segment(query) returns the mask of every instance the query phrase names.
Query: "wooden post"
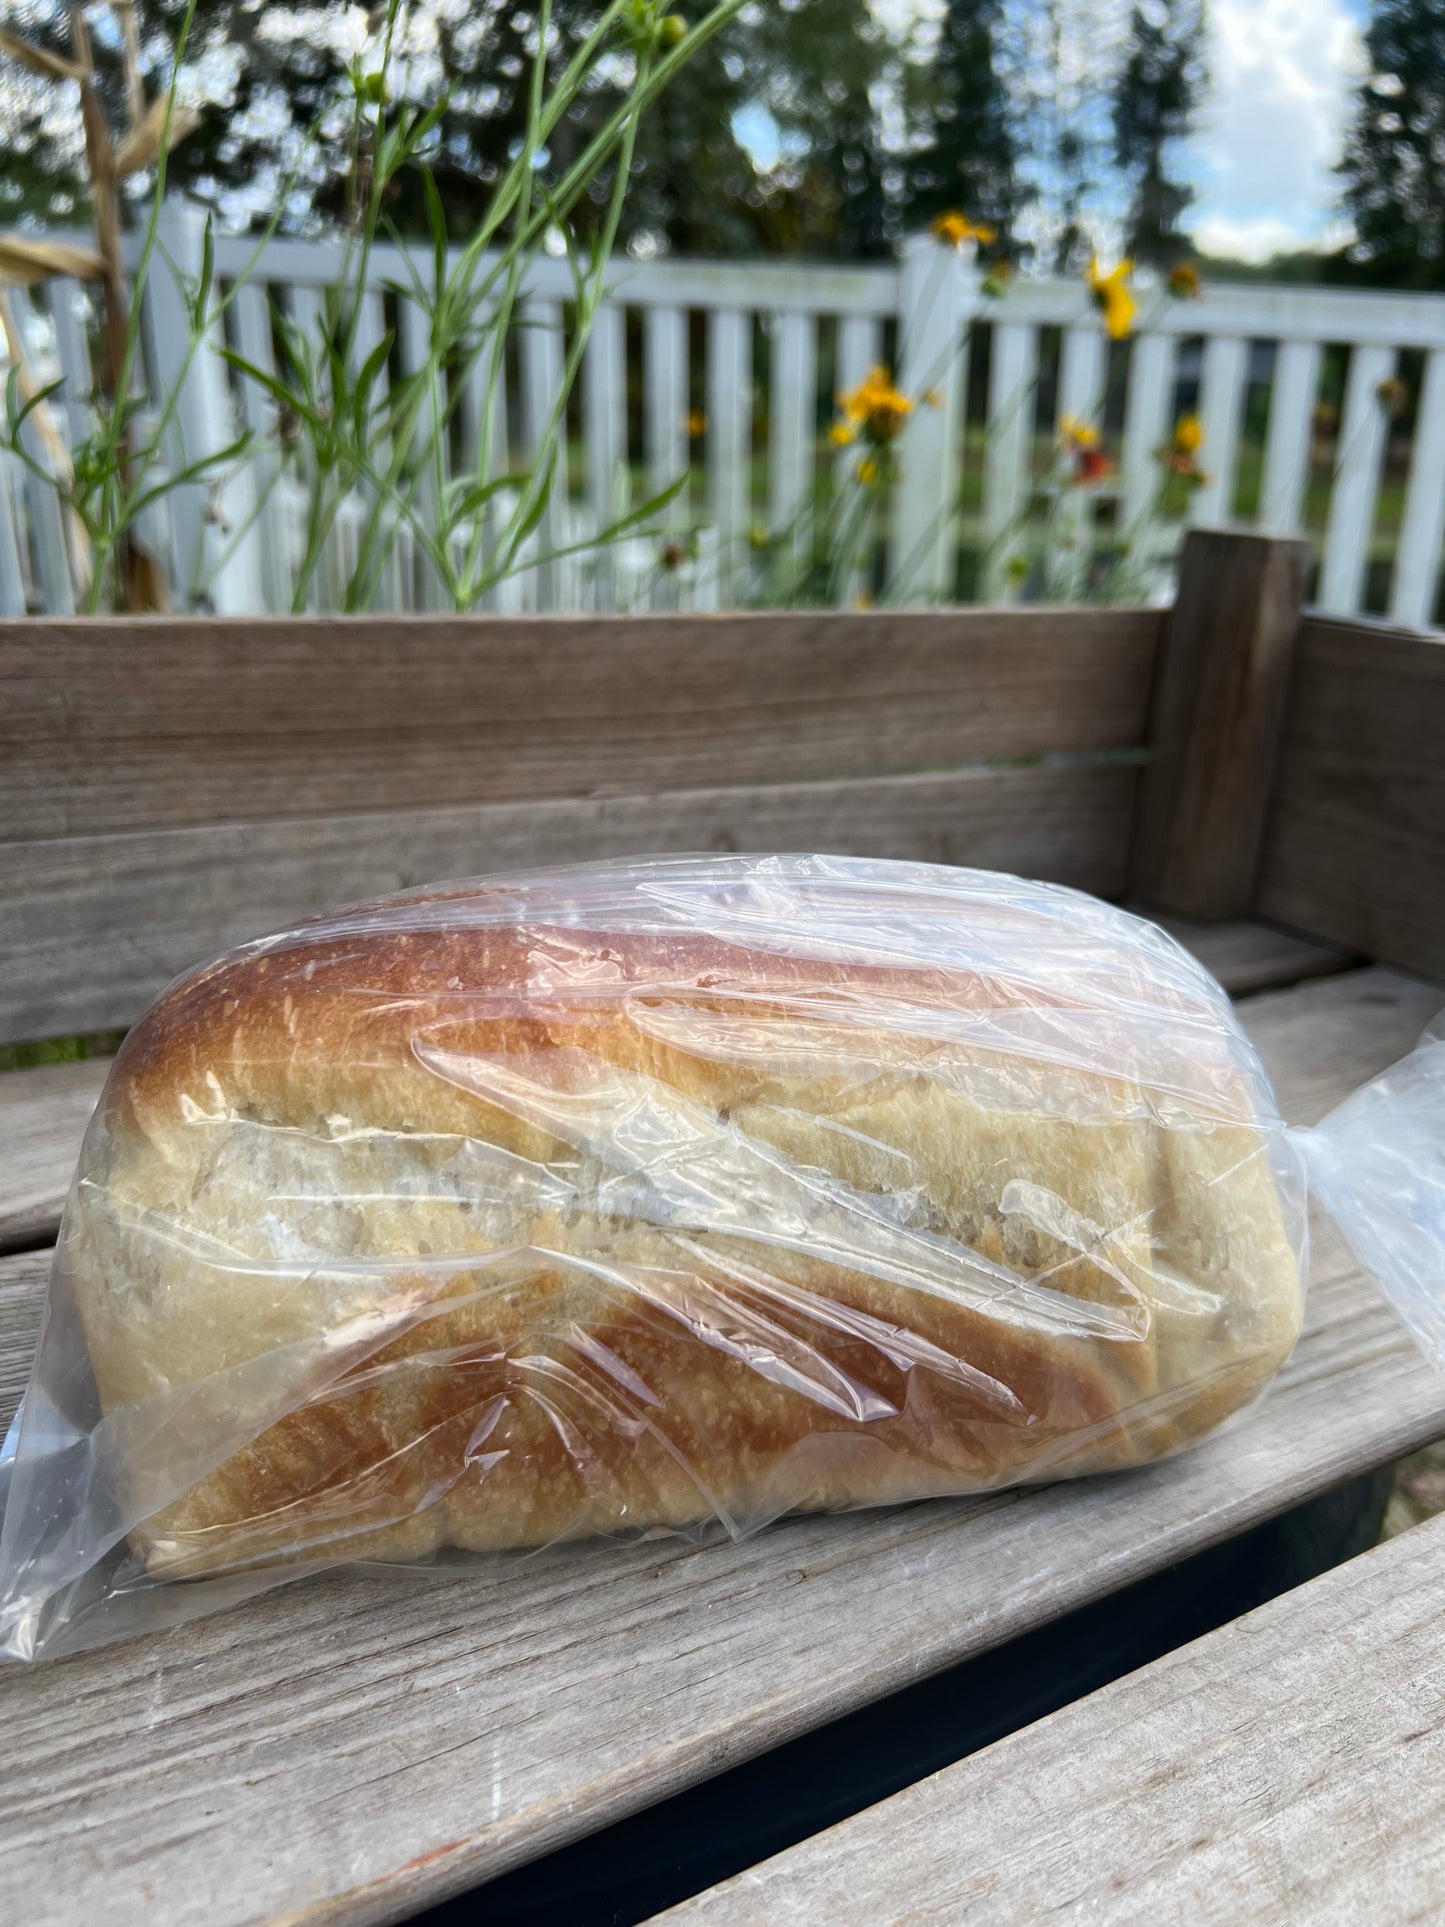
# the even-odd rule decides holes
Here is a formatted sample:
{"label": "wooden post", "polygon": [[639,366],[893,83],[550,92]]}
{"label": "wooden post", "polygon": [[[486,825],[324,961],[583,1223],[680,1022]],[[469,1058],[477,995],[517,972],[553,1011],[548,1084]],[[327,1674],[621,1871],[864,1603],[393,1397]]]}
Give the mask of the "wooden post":
{"label": "wooden post", "polygon": [[1133,893],[1155,907],[1204,919],[1239,917],[1249,909],[1309,559],[1307,542],[1232,532],[1191,530],[1183,549],[1177,598],[1165,631],[1151,705],[1151,759],[1142,781],[1136,819],[1131,875]]}

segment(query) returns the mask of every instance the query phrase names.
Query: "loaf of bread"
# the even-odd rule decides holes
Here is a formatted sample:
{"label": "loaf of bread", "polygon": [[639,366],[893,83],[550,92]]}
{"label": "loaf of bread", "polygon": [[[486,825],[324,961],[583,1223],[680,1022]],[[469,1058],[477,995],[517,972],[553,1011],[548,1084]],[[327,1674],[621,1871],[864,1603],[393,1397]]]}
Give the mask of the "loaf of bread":
{"label": "loaf of bread", "polygon": [[133,1544],[154,1576],[212,1574],[275,1561],[394,1560],[721,1524],[741,1534],[787,1511],[874,1505],[1134,1465],[1194,1440],[1250,1398],[1290,1351],[1301,1322],[1299,1239],[1272,1163],[1279,1125],[1262,1071],[1217,985],[1157,929],[1068,890],[974,872],[828,858],[721,856],[580,869],[400,896],[248,946],[175,984],[126,1040],[92,1130],[62,1240]]}

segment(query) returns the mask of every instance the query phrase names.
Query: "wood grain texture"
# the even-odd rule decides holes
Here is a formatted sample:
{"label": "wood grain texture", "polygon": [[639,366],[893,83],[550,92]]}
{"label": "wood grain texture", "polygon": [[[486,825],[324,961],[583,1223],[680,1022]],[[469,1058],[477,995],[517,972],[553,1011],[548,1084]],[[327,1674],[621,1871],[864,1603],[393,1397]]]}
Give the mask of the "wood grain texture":
{"label": "wood grain texture", "polygon": [[30,1039],[130,1024],[174,975],[234,944],[338,905],[436,880],[644,852],[711,850],[816,850],[971,865],[1042,876],[1108,895],[1122,888],[1137,770],[1125,762],[1006,768],[979,767],[947,774],[684,790],[645,796],[556,799],[220,825],[203,828],[0,844],[0,1039]]}
{"label": "wood grain texture", "polygon": [[[287,1588],[220,1617],[98,1654],[0,1675],[7,1794],[0,1804],[0,1916],[58,1925],[104,1912],[109,1923],[390,1922],[848,1710],[1118,1588],[1445,1431],[1445,1388],[1337,1248],[1322,1243],[1304,1340],[1264,1403],[1196,1451],[1145,1471],[1026,1494],[785,1523],[740,1546],[601,1548],[434,1581],[349,1574]],[[1368,970],[1252,1000],[1245,1013],[1290,1111],[1308,1115],[1410,1046],[1439,993],[1386,971]],[[1332,1064],[1333,1092],[1319,1090],[1320,1063]]]}
{"label": "wood grain texture", "polygon": [[1302,626],[1254,902],[1257,912],[1402,966],[1445,978],[1445,640],[1363,624],[1314,618]]}
{"label": "wood grain texture", "polygon": [[4,1438],[24,1390],[39,1331],[53,1251],[45,1248],[0,1258],[0,1439]]}
{"label": "wood grain texture", "polygon": [[1429,1922],[1445,1916],[1445,1676],[1440,1653],[1440,1598],[1445,1585],[1445,1518],[1437,1518],[655,1918],[688,1927],[779,1927],[792,1922],[865,1927],[1015,1927],[1021,1922],[1088,1920],[1129,1927],[1184,1920],[1210,1927],[1356,1927],[1357,1922]]}
{"label": "wood grain texture", "polygon": [[109,1068],[110,1059],[99,1059],[0,1074],[0,1252],[32,1246],[54,1236],[82,1137]]}
{"label": "wood grain texture", "polygon": [[[1342,948],[1308,939],[1258,920],[1236,919],[1213,923],[1159,914],[1156,921],[1198,958],[1231,995],[1240,996],[1265,989],[1285,987],[1310,978],[1335,974],[1363,961]],[[1139,914],[1151,914],[1140,905]]]}
{"label": "wood grain texture", "polygon": [[1284,709],[1289,668],[1309,560],[1304,541],[1192,529],[1182,551],[1179,586],[1162,645],[1152,704],[1149,738],[1152,755],[1141,789],[1132,863],[1132,888],[1141,899],[1166,910],[1202,918],[1238,917],[1248,910]]}
{"label": "wood grain texture", "polygon": [[1085,610],[826,613],[574,619],[433,618],[275,619],[232,623],[178,619],[0,623],[0,820],[12,840],[466,802],[841,777],[947,768],[974,760],[1136,747],[1141,740],[1161,617],[1158,611]]}

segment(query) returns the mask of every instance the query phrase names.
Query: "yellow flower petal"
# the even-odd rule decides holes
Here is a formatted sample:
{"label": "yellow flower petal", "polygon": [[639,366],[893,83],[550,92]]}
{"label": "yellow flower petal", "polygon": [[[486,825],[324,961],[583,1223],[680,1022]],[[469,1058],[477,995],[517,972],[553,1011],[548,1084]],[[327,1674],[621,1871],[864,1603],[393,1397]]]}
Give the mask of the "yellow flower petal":
{"label": "yellow flower petal", "polygon": [[997,230],[987,223],[975,222],[959,210],[950,210],[937,215],[930,225],[930,233],[941,243],[958,249],[970,241],[987,246],[997,240]]}

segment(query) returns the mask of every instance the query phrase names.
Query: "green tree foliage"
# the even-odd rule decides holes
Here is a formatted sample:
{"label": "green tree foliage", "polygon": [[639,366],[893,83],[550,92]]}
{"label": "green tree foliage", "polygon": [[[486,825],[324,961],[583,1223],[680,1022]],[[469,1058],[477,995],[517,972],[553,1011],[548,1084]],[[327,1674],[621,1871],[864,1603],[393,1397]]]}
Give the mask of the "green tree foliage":
{"label": "green tree foliage", "polygon": [[999,55],[1004,23],[1004,0],[950,0],[943,17],[922,116],[927,129],[910,161],[909,211],[916,226],[954,207],[996,228],[1004,245],[1009,247],[1025,198],[1018,174],[1019,139]]}
{"label": "green tree foliage", "polygon": [[1131,189],[1125,244],[1131,256],[1165,269],[1188,252],[1188,244],[1180,232],[1180,221],[1194,195],[1190,186],[1170,176],[1172,156],[1192,125],[1205,85],[1203,0],[1137,0],[1131,12],[1126,56],[1118,74],[1112,106],[1115,163]]}
{"label": "green tree foliage", "polygon": [[1361,87],[1342,165],[1346,183],[1345,202],[1358,238],[1350,256],[1366,278],[1404,287],[1445,288],[1445,11],[1436,0],[1375,0],[1365,41],[1370,73]]}
{"label": "green tree foliage", "polygon": [[1003,58],[1014,122],[1026,130],[1027,140],[1018,162],[1027,193],[1026,252],[1053,272],[1074,273],[1088,260],[1096,227],[1107,211],[1105,190],[1109,168],[1108,129],[1109,78],[1114,58],[1110,31],[1115,12],[1109,0],[1008,0]]}
{"label": "green tree foliage", "polygon": [[[901,201],[886,189],[877,96],[902,66],[897,46],[877,24],[868,0],[755,0],[683,73],[646,122],[633,167],[622,235],[637,246],[704,254],[783,252],[851,256],[885,249],[900,227]],[[202,0],[196,16],[190,83],[207,104],[203,125],[175,154],[173,179],[218,206],[232,223],[267,215],[291,182],[287,227],[344,215],[350,87],[345,70],[366,30],[360,8],[253,6],[242,0]],[[429,156],[454,233],[465,236],[481,184],[494,182],[515,151],[525,119],[527,77],[537,42],[537,7],[514,0],[417,0],[406,10],[391,86],[420,105],[446,94],[449,103]],[[59,112],[54,84],[6,74],[5,138],[11,209],[64,219],[85,191],[76,117]],[[616,105],[631,76],[630,57],[622,43],[567,119],[538,172],[540,189],[559,175]],[[597,0],[553,0],[547,68],[554,81],[596,19]],[[69,39],[59,0],[0,0],[0,19],[63,51]],[[98,56],[116,71],[116,123],[123,124],[116,37],[107,7],[94,8]],[[426,224],[418,186],[400,184],[387,215],[404,232]],[[160,50],[167,0],[138,0],[142,41]],[[773,151],[757,166],[738,127],[743,110]],[[598,180],[594,206],[606,205],[609,183]]]}

